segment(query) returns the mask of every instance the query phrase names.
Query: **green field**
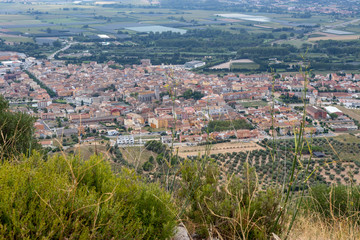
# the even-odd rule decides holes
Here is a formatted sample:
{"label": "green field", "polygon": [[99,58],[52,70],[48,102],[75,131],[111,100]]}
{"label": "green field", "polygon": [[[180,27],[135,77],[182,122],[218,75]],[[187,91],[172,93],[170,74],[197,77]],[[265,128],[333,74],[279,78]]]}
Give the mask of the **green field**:
{"label": "green field", "polygon": [[268,105],[268,102],[262,101],[238,101],[238,103],[242,105],[242,106],[246,108],[253,107],[263,107]]}
{"label": "green field", "polygon": [[[46,24],[62,25],[71,28],[76,24],[82,25],[89,21],[89,27],[91,27],[95,21],[102,22],[106,25],[108,23],[122,23],[126,22],[130,23],[155,24],[184,23],[193,21],[201,25],[203,22],[205,27],[213,27],[235,32],[239,29],[244,29],[248,31],[256,33],[263,32],[271,33],[272,28],[279,28],[284,27],[280,24],[275,22],[260,23],[262,24],[241,20],[234,22],[229,21],[222,24],[217,24],[216,20],[221,21],[226,19],[216,16],[214,14],[225,13],[220,11],[194,10],[185,10],[187,11],[160,8],[154,9],[142,8],[138,7],[134,8],[113,8],[99,5],[73,4],[62,4],[64,5],[51,4],[27,5],[15,3],[0,3],[0,8],[5,9],[22,11],[22,14],[12,15],[0,15],[0,23],[7,25],[28,25],[30,29],[35,24]],[[290,14],[258,13],[256,14],[280,20],[295,22],[329,23],[331,18],[324,16],[314,16],[310,19],[293,19]],[[214,21],[216,22],[211,23],[205,22]],[[19,28],[18,31],[24,31]]]}
{"label": "green field", "polygon": [[259,69],[260,65],[255,63],[232,63],[230,68],[235,71],[238,70],[242,70],[247,69],[254,70]]}
{"label": "green field", "polygon": [[[350,70],[354,72],[358,71],[357,66],[344,63],[355,62],[360,62],[359,54],[329,54],[326,49],[316,50],[314,46],[318,46],[318,42],[309,42],[308,37],[318,36],[321,29],[336,28],[341,23],[348,22],[352,19],[345,15],[335,18],[328,14],[314,14],[309,18],[301,18],[293,17],[294,13],[281,13],[255,12],[250,14],[269,18],[270,22],[257,22],[244,19],[226,18],[215,15],[229,12],[225,11],[181,9],[151,8],[137,6],[131,7],[104,5],[96,5],[92,3],[67,4],[35,4],[29,5],[17,3],[6,3],[2,2],[0,8],[15,12],[22,11],[17,14],[6,14],[0,15],[0,33],[7,34],[12,36],[0,36],[6,43],[31,42],[38,38],[59,38],[61,42],[71,37],[78,42],[93,42],[100,41],[97,34],[107,34],[114,41],[116,46],[96,47],[92,46],[89,50],[94,52],[92,59],[87,58],[69,59],[62,57],[61,59],[76,64],[92,60],[100,62],[112,60],[120,64],[138,64],[140,59],[149,58],[156,64],[183,64],[188,61],[210,59],[206,60],[209,66],[213,63],[226,62],[232,59],[250,59],[257,63],[237,63],[232,65],[230,71],[252,73],[267,71],[270,63],[269,59],[276,58],[283,63],[276,66],[272,65],[277,72],[287,72],[289,64],[296,64],[301,60],[301,56],[307,49],[306,44],[311,44],[307,57],[311,63],[319,63],[315,70]],[[196,30],[182,39],[169,36],[162,36],[163,39],[154,39],[142,40],[139,36],[143,38],[150,37],[149,33],[132,31],[126,28],[144,26],[150,29],[163,29],[167,27],[173,29]],[[47,55],[54,52],[51,45],[36,51],[26,50],[26,54],[37,57]],[[346,31],[360,32],[358,21],[344,27]],[[281,51],[262,51],[271,48],[271,44],[275,48],[287,48],[285,53]],[[206,67],[202,73],[213,73],[222,74],[228,70],[210,71]],[[113,51],[115,58],[104,57],[104,51]],[[302,24],[319,24],[306,29]],[[66,53],[76,53],[76,49],[70,48]],[[130,41],[136,44],[136,48],[128,44]],[[257,52],[255,48],[263,48],[261,52]],[[124,58],[125,54],[133,58]],[[182,44],[188,40],[190,44]]]}
{"label": "green field", "polygon": [[34,41],[30,38],[23,37],[13,36],[1,36],[0,34],[0,38],[8,42],[20,43],[23,42],[29,42],[33,43]]}

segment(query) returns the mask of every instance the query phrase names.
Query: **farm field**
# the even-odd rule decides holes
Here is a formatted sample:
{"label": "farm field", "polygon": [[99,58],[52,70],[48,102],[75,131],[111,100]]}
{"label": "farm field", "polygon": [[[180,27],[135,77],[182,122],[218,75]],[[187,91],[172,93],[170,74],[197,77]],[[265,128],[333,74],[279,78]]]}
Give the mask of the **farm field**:
{"label": "farm field", "polygon": [[7,34],[4,34],[0,33],[0,38],[8,42],[20,43],[21,42],[35,42],[30,38],[19,36]]}
{"label": "farm field", "polygon": [[255,70],[259,68],[260,66],[259,64],[253,63],[243,62],[245,63],[241,62],[234,62],[236,63],[231,63],[231,65],[230,69],[233,69],[235,71],[240,71],[244,69],[250,69]]}
{"label": "farm field", "polygon": [[311,44],[311,42],[306,41],[308,40],[300,39],[293,39],[289,40],[281,41],[282,44],[289,44],[299,48],[303,46],[303,44]]}
{"label": "farm field", "polygon": [[[251,142],[237,143],[230,142],[203,146],[190,146],[176,147],[173,152],[178,154],[181,159],[174,165],[181,163],[185,158],[194,159],[205,155],[208,156],[218,165],[221,175],[220,179],[225,179],[233,174],[241,176],[244,172],[247,165],[253,168],[256,173],[259,180],[259,184],[263,187],[276,183],[280,184],[287,181],[283,176],[288,176],[293,164],[295,144],[294,139],[284,140],[268,140],[266,139],[258,143]],[[325,155],[322,157],[315,157],[315,155],[310,156],[309,147],[305,145],[301,158],[295,161],[309,170],[299,172],[297,177],[302,178],[302,177],[311,175],[308,180],[307,185],[322,183],[331,184],[348,184],[349,182],[358,183],[360,180],[360,161],[357,156],[360,152],[360,144],[357,137],[349,134],[344,134],[330,138],[320,138],[308,139],[313,152],[319,152]],[[165,165],[159,162],[158,157],[163,155],[163,153],[159,153],[155,164],[157,169],[163,169]],[[161,149],[161,144],[155,143],[149,145],[154,146],[148,149],[157,152]],[[155,177],[153,170],[145,171],[153,177]],[[298,188],[301,186],[294,186]]]}
{"label": "farm field", "polygon": [[[332,39],[349,41],[359,39],[359,22],[347,16],[334,18],[330,15],[314,14],[309,18],[297,17],[291,12],[278,13],[262,12],[232,12],[228,10],[203,10],[162,8],[153,1],[128,1],[115,4],[111,1],[63,3],[49,1],[45,4],[0,3],[0,8],[7,10],[0,14],[0,38],[8,45],[24,42],[35,46],[20,49],[27,55],[40,58],[48,56],[55,52],[53,43],[59,47],[75,40],[80,45],[69,47],[62,56],[56,55],[55,59],[75,64],[90,61],[104,62],[112,60],[121,65],[128,64],[139,64],[140,59],[151,59],[154,65],[165,64],[181,65],[189,61],[196,60],[205,61],[207,66],[196,71],[207,74],[232,72],[249,74],[270,71],[270,67],[280,73],[295,71],[301,55],[308,49],[308,57],[315,71],[328,70],[341,70],[358,71],[359,54],[348,54],[341,56],[336,52],[329,50],[330,46],[319,41],[325,39]],[[93,45],[86,50],[92,52],[92,56],[84,56],[81,45],[89,43],[104,42],[99,35],[107,35],[111,37],[102,45]],[[351,35],[335,35],[339,30],[355,34]],[[273,64],[269,59],[279,59],[279,64]],[[9,46],[2,45],[2,49],[13,50]],[[242,62],[230,62],[229,59],[238,59]],[[123,5],[131,2],[134,6]],[[114,52],[110,57],[106,52]],[[34,45],[40,45],[45,47],[38,48]],[[329,29],[331,33],[323,33]],[[319,45],[321,49],[314,48]]]}
{"label": "farm field", "polygon": [[333,137],[333,139],[345,144],[349,143],[351,144],[355,143],[359,143],[360,142],[360,138],[352,134],[351,134],[346,133],[342,134],[337,135],[339,136]]}
{"label": "farm field", "polygon": [[350,115],[348,116],[360,122],[360,109],[349,109],[342,106],[335,106],[345,114]]}
{"label": "farm field", "polygon": [[[189,29],[195,25],[213,26],[217,27],[221,25],[222,29],[233,31],[238,27],[254,32],[270,31],[274,28],[280,28],[286,21],[297,22],[305,22],[308,20],[302,19],[295,19],[289,14],[258,13],[251,15],[250,20],[255,24],[249,24],[249,18],[242,19],[236,18],[226,18],[217,15],[220,14],[226,14],[226,12],[211,11],[203,10],[189,10],[185,11],[170,9],[150,9],[138,7],[134,8],[118,8],[106,7],[110,2],[107,4],[100,2],[92,5],[86,4],[52,4],[50,3],[27,6],[29,5],[14,3],[0,3],[0,8],[4,9],[13,10],[15,14],[6,14],[0,15],[0,21],[5,29],[22,28],[30,29],[36,27],[43,27],[43,31],[48,27],[52,28],[59,27],[64,30],[70,30],[74,28],[74,25],[88,25],[90,29],[95,26],[100,24],[103,28],[101,32],[118,30],[125,28],[120,26],[116,28],[110,26],[115,23],[136,23],[154,25],[163,25],[163,27],[184,27]],[[322,16],[322,19],[315,17],[310,21],[315,22],[330,22],[330,18]],[[150,1],[144,0],[142,2],[136,1],[129,1],[140,5],[143,4],[147,5]],[[264,19],[270,19],[270,21],[257,24],[257,20]],[[274,19],[280,21],[272,21]]]}
{"label": "farm field", "polygon": [[238,101],[238,103],[242,105],[242,106],[246,108],[253,107],[263,107],[268,105],[268,102],[264,101]]}
{"label": "farm field", "polygon": [[211,67],[210,69],[230,69],[233,63],[234,64],[248,64],[253,63],[253,61],[249,59],[240,59],[236,60],[231,60],[227,62]]}
{"label": "farm field", "polygon": [[[276,141],[274,157],[271,147],[273,142],[271,140],[264,144],[260,143],[263,148],[258,150],[254,150],[249,152],[238,152],[230,150],[226,152],[210,155],[219,166],[224,177],[230,174],[239,174],[244,170],[245,162],[255,169],[259,178],[261,184],[264,186],[271,182],[275,182],[280,183],[284,181],[284,176],[286,171],[290,172],[293,155],[294,140],[284,140]],[[310,156],[308,153],[304,153],[302,164],[309,164],[309,172],[315,172],[309,181],[309,185],[317,182],[328,183],[347,183],[351,180],[358,182],[360,181],[360,162],[357,156],[360,151],[360,146],[359,141],[355,142],[351,142],[349,137],[345,142],[339,140],[345,136],[339,136],[339,137],[327,139],[322,138],[312,139],[312,146],[315,151],[320,151],[326,154],[324,158],[317,158],[313,157],[309,160]],[[339,155],[332,150],[333,147],[341,152]]]}
{"label": "farm field", "polygon": [[[228,152],[242,152],[258,150],[263,149],[262,147],[253,142],[245,143],[247,142],[229,142],[227,143],[223,143],[215,144],[211,145],[210,150],[210,154],[224,154]],[[185,158],[188,156],[196,156],[204,154],[208,151],[209,146],[186,146],[182,147],[179,147],[178,150],[179,156]]]}
{"label": "farm field", "polygon": [[316,41],[325,40],[355,40],[360,38],[360,35],[329,35],[327,36],[321,37],[317,37],[309,38],[308,41],[312,42]]}

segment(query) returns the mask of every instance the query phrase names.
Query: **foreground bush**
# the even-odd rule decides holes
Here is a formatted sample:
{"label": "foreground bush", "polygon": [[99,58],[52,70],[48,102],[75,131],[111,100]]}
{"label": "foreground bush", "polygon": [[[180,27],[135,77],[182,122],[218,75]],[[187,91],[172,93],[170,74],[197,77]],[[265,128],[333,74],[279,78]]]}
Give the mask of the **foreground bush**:
{"label": "foreground bush", "polygon": [[[197,160],[194,161],[186,160],[182,167],[182,185],[179,194],[179,198],[184,199],[185,204],[189,205],[184,211],[187,222],[188,228],[194,232],[202,238],[210,237],[217,237],[221,239],[270,239],[273,233],[280,235],[283,231],[285,220],[280,212],[281,194],[277,191],[270,188],[265,191],[261,191],[258,185],[254,169],[244,166],[243,179],[231,175],[226,182],[221,182],[219,178],[219,171],[216,165],[214,164]],[[279,221],[276,220],[280,216]]]}
{"label": "foreground bush", "polygon": [[328,186],[324,184],[320,184],[322,185],[317,185],[311,188],[310,193],[310,197],[306,205],[309,210],[313,212],[319,213],[323,217],[330,219],[336,220],[341,218],[351,220],[360,223],[360,187],[356,186],[346,186],[342,185],[334,186]]}
{"label": "foreground bush", "polygon": [[32,157],[16,164],[5,162],[0,167],[0,238],[11,239],[148,239],[168,239],[173,235],[175,226],[174,207],[170,201],[170,196],[154,184],[145,184],[131,170],[125,170],[117,175],[113,174],[109,164],[100,157],[94,156],[86,162],[75,157],[54,156],[45,161],[36,152]]}
{"label": "foreground bush", "polygon": [[307,239],[316,240],[351,240],[360,239],[360,227],[358,224],[351,221],[347,219],[339,219],[335,221],[330,220],[325,218],[317,213],[311,213],[307,214],[300,214],[296,220],[294,227],[290,233],[288,240],[309,240]]}
{"label": "foreground bush", "polygon": [[0,162],[6,159],[11,158],[15,158],[21,154],[28,154],[30,149],[36,149],[40,150],[41,147],[33,137],[34,130],[34,126],[35,118],[27,114],[19,112],[14,113],[9,111],[9,103],[0,94]]}

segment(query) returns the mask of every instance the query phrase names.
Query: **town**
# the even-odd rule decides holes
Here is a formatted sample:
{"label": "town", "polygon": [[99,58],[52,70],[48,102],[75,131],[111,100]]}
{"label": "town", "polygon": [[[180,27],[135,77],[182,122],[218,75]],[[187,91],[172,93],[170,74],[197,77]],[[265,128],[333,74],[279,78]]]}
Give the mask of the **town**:
{"label": "town", "polygon": [[360,128],[360,0],[276,0],[241,1],[228,0],[7,0],[0,3],[0,239],[124,239],[193,240],[218,239],[227,240],[304,239],[360,239]]}
{"label": "town", "polygon": [[306,120],[305,131],[308,136],[334,136],[339,133],[357,130],[359,121],[342,111],[360,108],[360,74],[331,73],[326,75],[306,75],[299,73],[293,75],[279,74],[263,74],[247,75],[230,73],[225,76],[197,74],[190,70],[202,64],[196,61],[181,65],[152,65],[150,60],[144,58],[139,65],[118,66],[113,61],[102,65],[95,62],[84,63],[80,65],[65,64],[61,61],[38,60],[20,53],[2,52],[0,57],[1,61],[0,94],[9,99],[12,110],[29,113],[37,118],[35,135],[43,146],[54,150],[56,145],[54,139],[61,139],[61,144],[66,148],[81,142],[90,142],[98,140],[110,140],[111,145],[117,144],[123,146],[142,145],[151,140],[160,140],[164,143],[192,146],[206,142],[256,142],[275,136],[280,139],[292,139],[302,121],[305,106]]}

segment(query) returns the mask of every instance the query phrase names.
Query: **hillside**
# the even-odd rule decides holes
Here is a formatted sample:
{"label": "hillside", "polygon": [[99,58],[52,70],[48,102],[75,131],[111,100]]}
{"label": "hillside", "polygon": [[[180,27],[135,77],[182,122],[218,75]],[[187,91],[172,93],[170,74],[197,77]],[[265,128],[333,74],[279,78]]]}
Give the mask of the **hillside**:
{"label": "hillside", "polygon": [[[357,137],[345,134],[330,138],[320,138],[308,139],[301,130],[291,139],[264,140],[258,143],[226,142],[209,141],[200,146],[189,146],[179,149],[155,140],[147,141],[144,147],[111,146],[106,138],[99,142],[79,143],[74,149],[62,150],[65,146],[58,145],[59,152],[45,151],[34,140],[33,118],[26,114],[10,112],[8,102],[0,98],[0,114],[1,152],[0,161],[0,239],[34,239],[39,238],[72,239],[170,239],[175,235],[179,225],[194,239],[269,239],[277,235],[282,239],[308,239],[315,235],[322,239],[328,239],[334,236],[338,239],[358,239],[360,235],[357,227],[360,220],[360,189],[356,184],[359,180],[359,162],[357,156],[360,150]],[[71,137],[64,142],[73,141],[77,137]]]}
{"label": "hillside", "polygon": [[93,156],[85,161],[73,156],[57,156],[49,157],[46,162],[39,153],[34,152],[30,158],[22,157],[19,162],[15,164],[7,161],[13,159],[3,159],[0,170],[0,220],[0,238],[11,239],[34,239],[39,237],[43,238],[64,239],[167,239],[173,235],[176,224],[175,206],[170,200],[170,195],[161,189],[158,185],[144,183],[133,171],[125,169],[115,175],[111,170],[111,165],[100,156]]}

